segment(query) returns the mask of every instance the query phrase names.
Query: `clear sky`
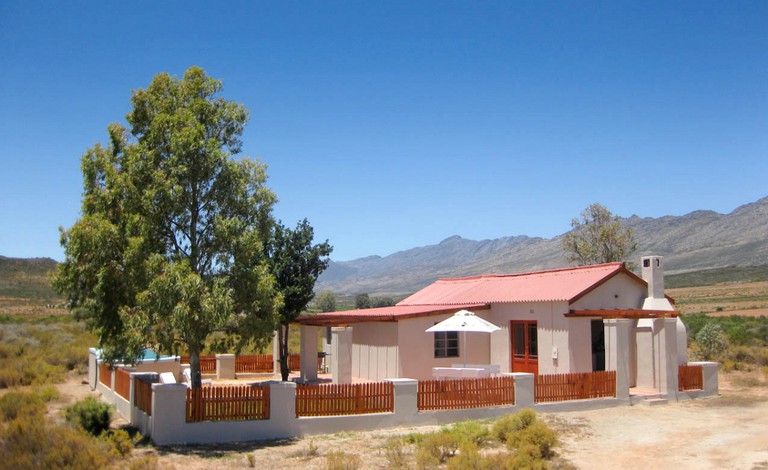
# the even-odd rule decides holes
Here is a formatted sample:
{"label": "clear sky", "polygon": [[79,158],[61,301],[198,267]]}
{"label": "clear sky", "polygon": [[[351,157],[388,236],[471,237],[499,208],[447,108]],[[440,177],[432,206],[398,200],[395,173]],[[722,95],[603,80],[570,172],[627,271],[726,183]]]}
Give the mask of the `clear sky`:
{"label": "clear sky", "polygon": [[57,227],[70,227],[79,216],[82,181],[80,158],[87,148],[107,140],[107,124],[125,121],[132,90],[146,87],[158,71],[180,76],[193,64],[224,83],[223,97],[242,103],[251,111],[243,153],[268,163],[269,185],[280,198],[274,214],[288,226],[308,217],[319,239],[330,239],[336,261],[433,244],[454,234],[477,240],[515,235],[552,237],[568,231],[570,220],[595,201],[621,216],[657,217],[707,209],[725,213],[768,194],[768,2],[478,1],[256,1],[198,2],[150,1],[48,2],[0,1],[0,256],[64,258]]}

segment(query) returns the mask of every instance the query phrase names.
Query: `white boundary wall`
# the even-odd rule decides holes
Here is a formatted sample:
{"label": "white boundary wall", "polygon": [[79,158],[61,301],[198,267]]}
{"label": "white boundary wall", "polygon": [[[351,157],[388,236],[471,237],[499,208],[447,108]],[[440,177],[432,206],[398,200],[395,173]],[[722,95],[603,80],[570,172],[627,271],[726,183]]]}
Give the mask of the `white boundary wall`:
{"label": "white boundary wall", "polygon": [[[531,408],[540,412],[564,412],[630,405],[629,397],[610,398],[534,404],[534,374],[521,373],[501,374],[515,377],[515,405],[457,410],[431,411],[419,411],[417,405],[418,381],[413,379],[384,379],[394,384],[394,412],[351,416],[296,417],[295,406],[296,383],[273,381],[264,383],[270,387],[270,420],[186,422],[186,385],[152,383],[152,417],[131,405],[134,401],[134,386],[137,379],[153,382],[157,380],[157,372],[131,372],[130,400],[126,400],[114,392],[114,383],[108,388],[101,384],[93,370],[98,368],[97,357],[90,360],[89,381],[95,389],[101,392],[104,400],[115,405],[118,412],[145,435],[150,436],[156,445],[218,443],[263,440],[352,431],[372,430],[402,426],[439,425],[471,419],[485,419],[512,413],[524,408]],[[717,363],[690,363],[703,366],[704,389],[700,391],[677,392],[666,397],[674,401],[717,395]],[[96,357],[95,349],[90,354]]]}

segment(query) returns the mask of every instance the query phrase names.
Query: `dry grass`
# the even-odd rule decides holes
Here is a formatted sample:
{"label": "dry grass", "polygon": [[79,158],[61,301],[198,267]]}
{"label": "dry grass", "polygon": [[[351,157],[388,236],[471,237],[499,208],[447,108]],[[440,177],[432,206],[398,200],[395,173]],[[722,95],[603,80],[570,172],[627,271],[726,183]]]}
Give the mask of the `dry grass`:
{"label": "dry grass", "polygon": [[758,314],[768,307],[768,282],[757,282],[734,284],[721,284],[710,286],[667,289],[666,293],[676,300],[676,306],[683,314],[708,313],[727,315],[734,314],[740,315],[745,311],[759,310],[750,314]]}

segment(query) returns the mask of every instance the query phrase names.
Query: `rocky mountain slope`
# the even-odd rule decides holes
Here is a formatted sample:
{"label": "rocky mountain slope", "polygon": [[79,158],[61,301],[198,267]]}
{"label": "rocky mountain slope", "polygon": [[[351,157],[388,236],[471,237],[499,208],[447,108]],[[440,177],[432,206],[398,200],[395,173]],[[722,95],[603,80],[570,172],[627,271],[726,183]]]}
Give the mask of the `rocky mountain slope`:
{"label": "rocky mountain slope", "polygon": [[[475,241],[453,236],[437,244],[402,251],[384,257],[373,256],[350,261],[332,263],[318,281],[317,290],[331,290],[337,293],[349,294],[364,293],[393,295],[413,292],[441,277],[452,277],[496,273],[511,273],[568,266],[561,248],[561,236],[550,239],[515,236],[489,240]],[[644,218],[633,216],[623,221],[633,229],[640,248],[635,256],[652,253],[665,256],[665,265],[668,273],[731,266],[747,266],[768,264],[768,197],[742,206],[726,215],[711,211],[696,211],[683,216],[667,216],[659,218]]]}

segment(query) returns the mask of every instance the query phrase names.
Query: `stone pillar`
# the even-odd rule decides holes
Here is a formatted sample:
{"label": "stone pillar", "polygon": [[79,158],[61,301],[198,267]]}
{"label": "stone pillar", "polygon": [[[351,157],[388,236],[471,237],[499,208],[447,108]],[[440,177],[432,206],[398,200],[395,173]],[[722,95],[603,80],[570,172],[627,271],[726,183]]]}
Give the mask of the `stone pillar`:
{"label": "stone pillar", "polygon": [[317,380],[318,343],[318,337],[319,327],[315,326],[301,325],[300,328],[300,377],[302,382],[308,382]]}
{"label": "stone pillar", "polygon": [[299,434],[296,413],[296,383],[292,382],[271,381],[267,384],[270,388],[270,409],[269,424],[271,437],[276,438],[293,437]]}
{"label": "stone pillar", "polygon": [[535,401],[535,375],[531,373],[505,373],[501,376],[510,376],[514,377],[515,398],[515,406],[519,408],[533,408]]}
{"label": "stone pillar", "polygon": [[234,354],[216,354],[216,368],[217,379],[236,379],[235,364],[236,358]]}
{"label": "stone pillar", "polygon": [[91,390],[95,390],[98,380],[97,376],[98,366],[98,351],[94,348],[89,348],[89,355],[88,382],[91,388]]}
{"label": "stone pillar", "polygon": [[394,379],[384,379],[385,382],[392,382],[394,385],[394,412],[397,417],[398,422],[408,423],[418,412],[418,381],[414,379],[402,378],[396,378]]}
{"label": "stone pillar", "polygon": [[332,383],[343,383],[347,384],[352,383],[352,328],[346,328],[336,327],[332,329],[332,342],[331,365]]}
{"label": "stone pillar", "polygon": [[668,399],[672,399],[677,400],[678,386],[678,361],[677,318],[664,318],[655,320],[655,335],[658,354],[656,359],[658,375],[657,379],[658,389],[662,394],[666,394]]}
{"label": "stone pillar", "polygon": [[629,319],[607,319],[603,321],[605,330],[606,370],[616,370],[616,399],[629,399],[630,376],[631,328],[634,322]]}
{"label": "stone pillar", "polygon": [[718,376],[718,362],[698,362],[696,363],[691,363],[692,365],[696,364],[702,366],[703,382],[703,396],[713,396],[718,395],[719,391]]}
{"label": "stone pillar", "polygon": [[185,433],[186,427],[186,399],[187,387],[183,384],[152,384],[152,411],[151,439],[156,445],[160,445],[183,442],[190,442]]}

